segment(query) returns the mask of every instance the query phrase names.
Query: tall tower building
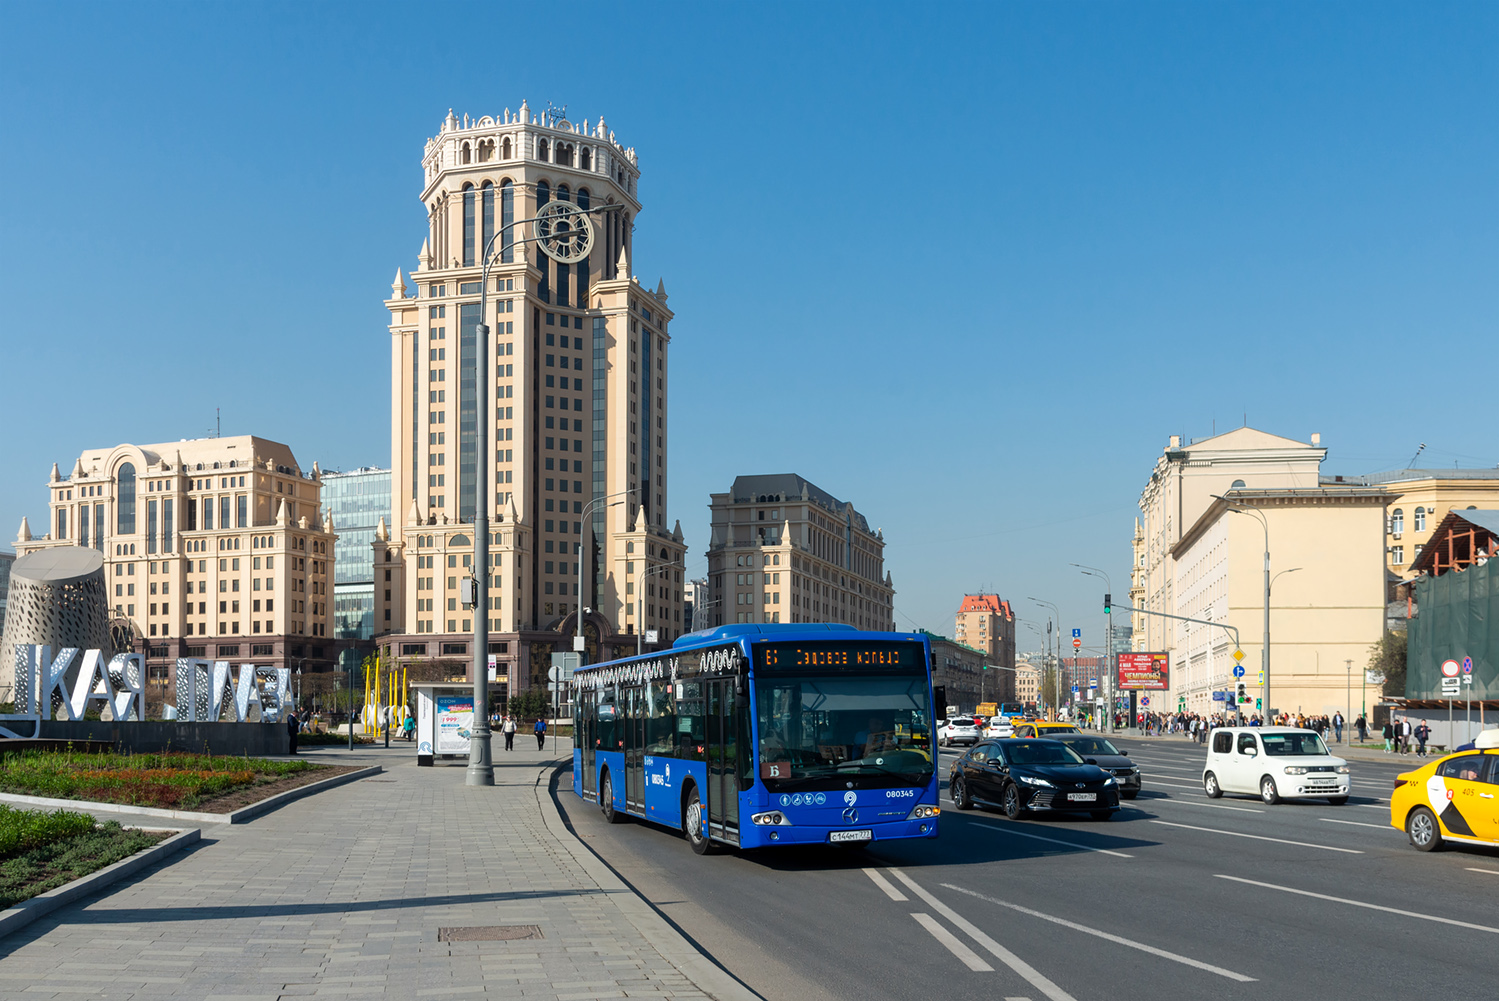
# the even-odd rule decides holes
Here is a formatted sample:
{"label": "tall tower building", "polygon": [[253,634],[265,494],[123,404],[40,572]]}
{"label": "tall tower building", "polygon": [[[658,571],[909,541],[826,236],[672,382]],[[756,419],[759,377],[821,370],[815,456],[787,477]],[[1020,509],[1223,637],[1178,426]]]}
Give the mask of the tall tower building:
{"label": "tall tower building", "polygon": [[[474,617],[487,618],[497,679],[516,690],[544,681],[552,652],[569,648],[580,604],[593,611],[584,618],[588,661],[635,649],[637,632],[655,630],[662,644],[682,632],[683,534],[667,517],[669,326],[672,317],[663,283],[651,292],[632,275],[632,231],[639,210],[637,153],[617,142],[605,122],[572,124],[559,112],[533,113],[524,102],[517,113],[458,119],[451,111],[422,156],[427,233],[410,285],[398,270],[387,305],[391,316],[391,513],[375,538],[376,627],[385,626],[387,655],[401,662],[435,661],[456,678],[471,660]],[[590,253],[574,263],[554,259],[538,247],[530,220],[554,200],[590,210],[595,234]],[[459,583],[472,573],[475,478],[491,508],[489,609],[464,608]],[[484,300],[488,305],[490,372],[477,372],[476,335]],[[475,454],[478,420],[490,421],[491,455]],[[494,246],[488,289],[481,289],[485,246]],[[488,383],[491,413],[479,413],[479,381]]]}

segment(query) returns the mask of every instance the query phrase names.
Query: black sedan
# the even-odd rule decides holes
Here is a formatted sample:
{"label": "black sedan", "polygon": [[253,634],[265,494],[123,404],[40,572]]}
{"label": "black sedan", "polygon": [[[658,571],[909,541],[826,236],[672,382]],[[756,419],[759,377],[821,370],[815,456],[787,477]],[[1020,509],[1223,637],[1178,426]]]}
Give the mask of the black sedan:
{"label": "black sedan", "polygon": [[1120,797],[1130,801],[1137,797],[1142,787],[1141,771],[1131,759],[1105,738],[1081,733],[1071,734],[1063,733],[1044,737],[1065,744],[1080,755],[1087,763],[1096,765],[1114,776],[1118,784]]}
{"label": "black sedan", "polygon": [[1089,812],[1094,820],[1107,820],[1119,807],[1119,785],[1114,777],[1096,765],[1088,763],[1070,747],[1054,739],[1040,738],[1018,739],[983,740],[954,762],[950,775],[951,798],[959,810],[971,809],[974,805],[998,806],[1013,820],[1030,811]]}

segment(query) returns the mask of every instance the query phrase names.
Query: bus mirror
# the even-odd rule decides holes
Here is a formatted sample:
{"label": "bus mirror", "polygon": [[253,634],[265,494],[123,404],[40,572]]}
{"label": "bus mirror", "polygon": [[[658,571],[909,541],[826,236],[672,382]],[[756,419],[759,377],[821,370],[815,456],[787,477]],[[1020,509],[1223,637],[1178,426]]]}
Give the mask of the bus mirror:
{"label": "bus mirror", "polygon": [[749,705],[749,699],[747,694],[736,692],[734,699],[734,705],[736,709],[746,709]]}

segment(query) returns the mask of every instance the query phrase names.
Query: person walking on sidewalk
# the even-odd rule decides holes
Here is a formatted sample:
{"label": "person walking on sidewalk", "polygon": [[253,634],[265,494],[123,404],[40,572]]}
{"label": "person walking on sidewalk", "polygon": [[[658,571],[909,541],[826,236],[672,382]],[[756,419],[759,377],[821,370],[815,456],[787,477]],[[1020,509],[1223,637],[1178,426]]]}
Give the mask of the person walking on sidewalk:
{"label": "person walking on sidewalk", "polygon": [[286,724],[289,736],[289,753],[294,755],[298,753],[298,735],[301,727],[301,723],[296,713],[295,708],[287,714]]}
{"label": "person walking on sidewalk", "polygon": [[1382,735],[1384,742],[1384,753],[1388,754],[1392,753],[1395,733],[1393,722],[1387,719],[1382,730]]}
{"label": "person walking on sidewalk", "polygon": [[505,750],[509,751],[513,750],[513,744],[516,732],[516,723],[513,715],[506,715],[501,726],[505,741]]}
{"label": "person walking on sidewalk", "polygon": [[1336,712],[1333,717],[1332,724],[1335,731],[1335,738],[1336,742],[1341,743],[1343,738],[1343,732],[1345,720],[1341,712]]}
{"label": "person walking on sidewalk", "polygon": [[1362,712],[1355,722],[1355,726],[1358,732],[1360,743],[1367,742],[1368,738],[1368,724],[1364,714]]}
{"label": "person walking on sidewalk", "polygon": [[545,742],[547,724],[544,718],[538,718],[535,724],[534,731],[538,745],[538,750],[543,750]]}
{"label": "person walking on sidewalk", "polygon": [[1414,734],[1418,743],[1417,755],[1425,757],[1426,753],[1425,748],[1431,732],[1427,721],[1423,719],[1415,729]]}

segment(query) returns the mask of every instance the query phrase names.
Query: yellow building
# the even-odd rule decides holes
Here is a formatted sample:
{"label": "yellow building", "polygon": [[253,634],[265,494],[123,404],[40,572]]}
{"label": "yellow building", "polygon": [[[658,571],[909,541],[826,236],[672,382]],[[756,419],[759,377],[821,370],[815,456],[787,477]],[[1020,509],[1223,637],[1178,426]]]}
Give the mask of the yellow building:
{"label": "yellow building", "polygon": [[1326,452],[1316,434],[1308,444],[1243,427],[1196,443],[1172,437],[1142,493],[1133,540],[1132,601],[1136,608],[1215,623],[1207,625],[1136,613],[1132,618],[1134,650],[1171,654],[1171,690],[1151,693],[1153,707],[1210,713],[1224,708],[1210,694],[1234,688],[1231,633],[1216,623],[1237,627],[1250,697],[1259,697],[1264,610],[1264,555],[1267,539],[1271,560],[1271,707],[1282,712],[1329,713],[1345,706],[1350,667],[1361,670],[1369,648],[1382,635],[1384,608],[1384,518],[1388,497],[1383,487],[1323,481],[1317,472]]}
{"label": "yellow building", "polygon": [[[637,153],[619,143],[604,122],[573,124],[556,112],[534,113],[523,103],[518,113],[460,119],[451,112],[422,155],[427,232],[410,285],[399,271],[385,306],[390,313],[392,510],[375,543],[377,628],[386,624],[384,650],[400,663],[451,659],[456,670],[471,662],[474,619],[487,620],[499,678],[516,677],[516,689],[544,680],[551,652],[567,648],[580,603],[594,610],[585,620],[589,662],[635,648],[635,634],[652,629],[664,644],[683,631],[681,568],[686,547],[679,527],[667,517],[669,330],[673,316],[663,284],[648,290],[632,274],[634,222],[640,210]],[[578,261],[555,259],[531,241],[537,211],[558,201],[595,211],[593,248]],[[460,601],[460,582],[473,573],[474,488],[478,477],[491,509],[489,609],[475,612]],[[487,350],[492,372],[476,372],[476,331],[484,301],[493,339]],[[488,420],[492,455],[476,455],[476,422]],[[478,380],[488,382],[493,418],[478,415]],[[488,289],[481,289],[484,248],[495,237]],[[578,594],[581,561],[586,593]]]}
{"label": "yellow building", "polygon": [[851,504],[840,500],[795,474],[737,476],[730,492],[711,495],[711,538],[708,553],[709,593],[700,628],[738,622],[838,622],[869,630],[893,631],[893,582],[883,563],[883,538]]}
{"label": "yellow building", "polygon": [[1324,482],[1331,484],[1354,484],[1382,488],[1390,495],[1386,527],[1386,550],[1389,569],[1405,579],[1413,578],[1412,566],[1443,517],[1450,511],[1499,508],[1499,469],[1407,469],[1352,477],[1324,477]]}
{"label": "yellow building", "polygon": [[88,546],[103,553],[115,633],[147,656],[148,679],[166,685],[178,657],[225,659],[259,666],[330,670],[337,656],[329,625],[335,531],[321,504],[322,477],[316,463],[304,473],[287,445],[248,435],[85,450],[66,479],[54,464],[49,483],[49,533],[37,539],[24,519],[15,547],[20,556],[53,546]]}

